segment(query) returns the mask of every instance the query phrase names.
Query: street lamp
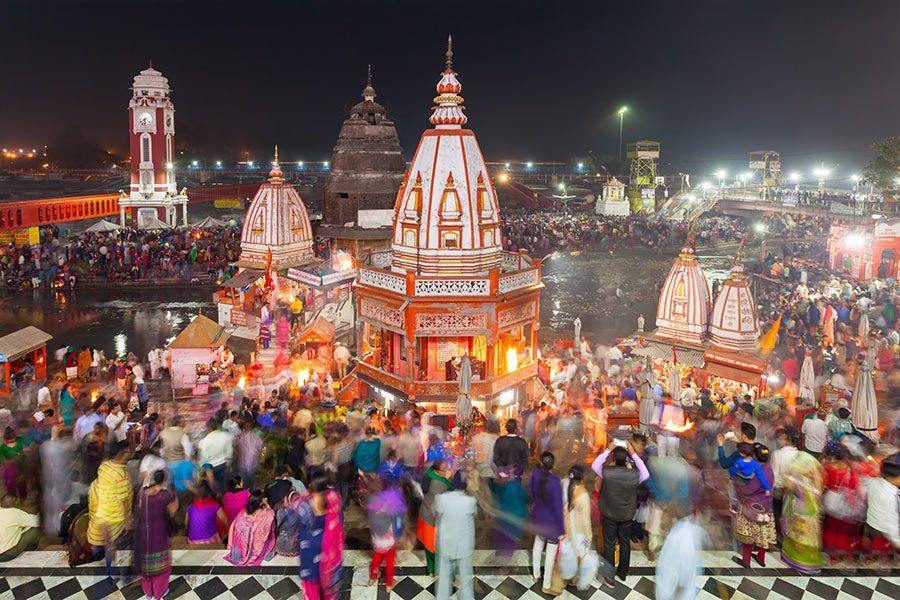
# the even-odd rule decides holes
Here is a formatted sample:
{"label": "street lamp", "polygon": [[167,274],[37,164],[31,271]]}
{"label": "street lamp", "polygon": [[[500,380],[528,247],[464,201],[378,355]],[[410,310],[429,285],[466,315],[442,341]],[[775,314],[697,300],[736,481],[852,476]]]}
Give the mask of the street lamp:
{"label": "street lamp", "polygon": [[814,169],[814,174],[818,179],[818,187],[823,190],[825,186],[825,179],[831,174],[831,170],[827,168],[822,165]]}
{"label": "street lamp", "polygon": [[528,169],[532,169],[533,165],[534,164],[530,161],[526,163],[526,168]]}
{"label": "street lamp", "polygon": [[628,110],[627,106],[622,106],[618,111],[619,118],[620,122],[619,141],[619,160],[621,161],[623,157],[622,155],[623,127],[624,115]]}
{"label": "street lamp", "polygon": [[254,166],[254,161],[251,160],[247,162],[248,167],[252,169]]}
{"label": "street lamp", "polygon": [[849,177],[853,183],[854,189],[854,194],[857,194],[859,190],[859,186],[860,176],[857,174],[853,174]]}
{"label": "street lamp", "polygon": [[727,172],[723,169],[718,169],[715,174],[719,181],[719,187],[723,187],[725,183],[725,179],[727,175]]}
{"label": "street lamp", "polygon": [[217,168],[221,168],[222,166],[222,162],[221,160],[217,160],[215,163],[215,164]]}

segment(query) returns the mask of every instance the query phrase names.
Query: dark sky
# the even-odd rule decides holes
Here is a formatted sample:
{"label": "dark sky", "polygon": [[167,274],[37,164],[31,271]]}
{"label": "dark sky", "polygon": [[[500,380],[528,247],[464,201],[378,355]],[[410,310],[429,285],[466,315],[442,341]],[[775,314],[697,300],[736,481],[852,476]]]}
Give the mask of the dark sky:
{"label": "dark sky", "polygon": [[286,159],[327,160],[347,106],[358,100],[368,62],[372,62],[379,99],[393,112],[407,156],[411,155],[426,121],[442,63],[446,34],[453,33],[457,66],[470,119],[488,159],[563,160],[584,152],[616,153],[618,134],[616,107],[626,103],[625,140],[654,138],[662,142],[664,161],[700,173],[719,167],[744,168],[747,150],[781,149],[786,170],[808,170],[823,160],[849,172],[865,162],[872,140],[900,133],[900,2],[896,0],[668,0],[616,1],[451,0],[187,1],[126,2],[6,0],[0,6],[0,36],[4,57],[0,73],[0,141],[3,145],[48,144],[61,129],[74,123],[104,144],[125,146],[127,104],[132,77],[151,60],[172,84],[179,125],[203,128],[212,137],[237,141],[262,159],[263,150],[278,142]]}

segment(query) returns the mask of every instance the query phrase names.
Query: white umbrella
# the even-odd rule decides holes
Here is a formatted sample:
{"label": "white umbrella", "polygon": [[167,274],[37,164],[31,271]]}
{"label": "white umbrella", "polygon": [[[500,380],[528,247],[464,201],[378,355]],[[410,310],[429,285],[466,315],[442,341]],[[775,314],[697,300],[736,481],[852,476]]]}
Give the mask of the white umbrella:
{"label": "white umbrella", "polygon": [[672,397],[676,402],[680,400],[681,392],[682,392],[681,385],[680,372],[677,363],[673,363],[669,383],[669,390]]}
{"label": "white umbrella", "polygon": [[193,224],[192,227],[197,229],[201,229],[222,228],[227,226],[227,222],[208,216]]}
{"label": "white umbrella", "polygon": [[642,371],[642,379],[640,391],[641,395],[641,400],[639,410],[639,420],[640,428],[645,431],[649,431],[650,425],[653,421],[655,415],[656,407],[655,400],[653,396],[653,390],[656,384],[654,372],[649,362],[645,365]]}
{"label": "white umbrella", "polygon": [[110,232],[122,230],[121,226],[106,220],[102,219],[96,223],[85,230],[87,232]]}
{"label": "white umbrella", "polygon": [[574,321],[574,334],[575,352],[580,351],[580,336],[582,325],[580,317],[576,317]]}
{"label": "white umbrella", "polygon": [[864,339],[868,336],[870,327],[869,319],[866,313],[863,313],[859,320],[858,329],[858,333],[859,337]]}
{"label": "white umbrella", "polygon": [[154,230],[171,229],[171,226],[154,216],[149,216],[144,219],[143,223],[139,223],[139,228],[145,230]]}
{"label": "white umbrella", "polygon": [[852,422],[858,431],[873,441],[878,443],[878,409],[871,371],[874,365],[875,357],[874,349],[870,349],[864,364],[861,364],[854,388],[851,404]]}
{"label": "white umbrella", "polygon": [[459,387],[459,393],[467,395],[470,393],[473,374],[470,358],[466,355],[461,358],[460,370],[458,375]]}
{"label": "white umbrella", "polygon": [[811,405],[816,403],[814,385],[815,387],[815,375],[811,355],[807,351],[801,369],[799,381],[799,388],[798,397],[807,404]]}

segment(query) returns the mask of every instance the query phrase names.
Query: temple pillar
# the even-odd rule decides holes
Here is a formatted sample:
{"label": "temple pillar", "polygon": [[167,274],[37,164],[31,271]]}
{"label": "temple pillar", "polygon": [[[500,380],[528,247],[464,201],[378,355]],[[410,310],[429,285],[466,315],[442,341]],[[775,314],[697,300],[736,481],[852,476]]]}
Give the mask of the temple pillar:
{"label": "temple pillar", "polygon": [[183,214],[182,223],[183,227],[187,227],[188,225],[188,204],[186,200],[182,205],[183,210]]}
{"label": "temple pillar", "polygon": [[125,225],[125,207],[120,205],[119,209],[120,211],[120,225],[124,227]]}

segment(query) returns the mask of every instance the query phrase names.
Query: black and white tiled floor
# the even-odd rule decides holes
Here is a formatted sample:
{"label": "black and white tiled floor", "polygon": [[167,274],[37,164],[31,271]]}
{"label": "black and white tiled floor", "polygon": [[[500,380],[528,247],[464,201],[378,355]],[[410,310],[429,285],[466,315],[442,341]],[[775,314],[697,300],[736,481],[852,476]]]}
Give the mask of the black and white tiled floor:
{"label": "black and white tiled floor", "polygon": [[[704,573],[697,576],[698,597],[707,600],[717,599],[860,600],[900,600],[900,564],[867,568],[827,568],[817,577],[804,577],[787,568],[775,556],[767,557],[767,567],[745,570],[733,562],[731,552],[704,552],[703,557]],[[62,552],[31,552],[0,566],[0,599],[26,600],[111,599],[139,600],[144,596],[136,578],[128,574],[129,552],[118,556],[114,586],[105,576],[103,565],[96,563],[70,569]],[[210,600],[214,598],[248,600],[302,598],[297,577],[297,559],[277,557],[259,567],[242,569],[228,565],[222,558],[224,550],[180,550],[173,552],[174,563],[169,598]],[[394,593],[389,597],[383,586],[367,586],[369,552],[350,550],[345,553],[345,583],[341,600],[426,600],[434,597],[435,580],[426,575],[421,553],[402,552],[399,557]],[[475,551],[475,600],[536,600],[547,598],[533,582],[530,572],[530,552],[520,550],[510,559],[502,559],[490,551]],[[654,569],[640,553],[633,553],[631,573],[625,582],[617,582],[615,589],[598,586],[582,592],[571,588],[561,598],[584,600],[644,600],[654,598]]]}

